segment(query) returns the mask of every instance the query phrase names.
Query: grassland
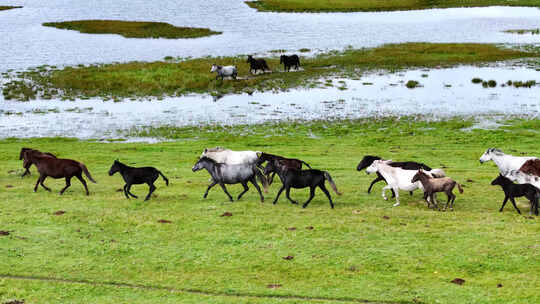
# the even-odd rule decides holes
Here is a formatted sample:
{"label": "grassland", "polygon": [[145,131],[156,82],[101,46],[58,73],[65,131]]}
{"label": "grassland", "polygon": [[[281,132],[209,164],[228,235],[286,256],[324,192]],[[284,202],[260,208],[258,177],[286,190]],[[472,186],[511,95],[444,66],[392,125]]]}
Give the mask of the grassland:
{"label": "grassland", "polygon": [[13,9],[18,8],[22,8],[22,6],[0,6],[0,11]]}
{"label": "grassland", "polygon": [[[187,128],[159,128],[134,131],[134,135],[161,136],[178,140],[156,144],[92,142],[61,138],[37,139],[8,139],[0,141],[0,229],[10,235],[0,235],[0,302],[23,298],[29,303],[345,303],[363,300],[379,303],[539,303],[540,297],[535,287],[540,285],[539,218],[519,215],[508,205],[503,213],[497,212],[504,195],[501,190],[488,184],[499,172],[493,163],[479,165],[478,158],[487,147],[497,147],[516,155],[538,155],[540,120],[513,120],[503,129],[462,131],[473,123],[459,119],[428,123],[412,117],[398,119],[272,124],[256,126]],[[306,210],[291,204],[282,197],[276,206],[270,203],[277,191],[279,183],[273,184],[262,205],[252,188],[240,202],[229,203],[220,189],[214,188],[206,200],[201,197],[208,184],[208,173],[190,171],[202,148],[217,145],[238,149],[261,150],[303,159],[316,168],[329,170],[344,196],[335,197],[336,209],[332,210],[320,192]],[[381,184],[376,185],[370,196],[365,191],[374,177],[355,171],[356,164],[365,153],[398,160],[417,160],[446,170],[447,174],[465,185],[465,193],[457,196],[455,212],[437,212],[427,209],[418,192],[411,196],[401,192],[402,206],[394,208],[380,197]],[[58,193],[65,182],[49,179],[45,182],[54,192],[31,191],[37,176],[21,179],[22,167],[17,153],[25,145],[83,161],[99,183],[90,185],[91,196],[85,197],[78,181],[61,197]],[[123,184],[119,176],[108,177],[107,172],[115,157],[135,166],[154,165],[172,180],[169,187],[158,181],[156,195],[149,202],[126,200],[118,190]],[[302,201],[307,198],[307,190],[293,190],[291,196]],[[134,194],[146,194],[147,186],[134,186]],[[455,278],[465,279],[463,286],[449,283]],[[229,192],[238,194],[241,186],[229,186]],[[525,214],[528,209],[524,201],[517,203]],[[20,277],[38,277],[44,280],[28,280]],[[225,212],[232,212],[232,217],[221,217]],[[172,223],[158,223],[162,218]]]}
{"label": "grassland", "polygon": [[314,0],[310,1],[298,0],[259,0],[257,1],[247,1],[246,4],[260,11],[285,12],[360,12],[383,11],[416,10],[439,8],[470,7],[501,6],[519,6],[540,7],[540,3],[535,0],[386,0],[382,1],[378,0]]}
{"label": "grassland", "polygon": [[[226,94],[259,91],[279,91],[301,86],[310,87],[322,77],[337,75],[345,77],[358,78],[366,71],[380,69],[393,70],[423,67],[448,67],[463,64],[478,64],[530,57],[538,57],[540,53],[537,48],[526,51],[500,47],[488,44],[453,44],[408,43],[404,44],[392,44],[370,49],[347,49],[341,52],[331,52],[300,59],[303,71],[286,73],[280,72],[279,57],[266,58],[273,72],[254,76],[249,74],[249,68],[244,56],[230,57],[187,59],[179,61],[137,62],[69,67],[61,69],[42,67],[33,70],[17,73],[11,81],[7,81],[3,87],[4,99],[27,100],[37,98],[49,99],[54,97],[66,99],[98,97],[105,99],[140,98],[149,97],[178,96],[190,93]],[[234,65],[238,67],[239,80],[215,80],[215,74],[209,73],[212,63],[223,65]]]}
{"label": "grassland", "polygon": [[82,33],[97,34],[117,34],[127,38],[164,38],[168,39],[195,38],[214,35],[222,33],[205,28],[179,27],[167,23],[159,22],[125,21],[115,20],[77,20],[75,21],[51,22],[43,23],[44,26],[53,27],[61,29],[72,30],[78,31]]}

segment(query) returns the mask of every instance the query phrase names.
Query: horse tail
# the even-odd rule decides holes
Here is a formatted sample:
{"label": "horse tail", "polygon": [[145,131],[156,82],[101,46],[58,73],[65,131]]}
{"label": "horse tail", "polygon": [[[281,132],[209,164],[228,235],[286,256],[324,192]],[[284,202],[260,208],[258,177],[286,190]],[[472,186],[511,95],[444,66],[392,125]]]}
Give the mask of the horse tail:
{"label": "horse tail", "polygon": [[169,180],[165,177],[161,171],[157,170],[158,174],[163,178],[166,184],[167,187],[169,184]]}
{"label": "horse tail", "polygon": [[310,165],[307,163],[301,160],[302,163],[306,165],[309,169],[312,169]]}
{"label": "horse tail", "polygon": [[86,176],[91,182],[96,183],[97,183],[92,177],[90,174],[90,173],[87,168],[83,163],[79,163],[79,165],[82,170]]}
{"label": "horse tail", "polygon": [[324,171],[324,175],[325,179],[329,182],[332,188],[337,195],[342,195],[342,193],[338,191],[337,187],[333,180],[328,172]]}
{"label": "horse tail", "polygon": [[456,182],[457,185],[460,193],[463,193],[463,190],[462,185]]}
{"label": "horse tail", "polygon": [[264,192],[267,193],[268,193],[268,182],[266,178],[258,168],[258,167],[255,166],[254,168],[256,175],[259,179],[263,186]]}
{"label": "horse tail", "polygon": [[444,177],[446,176],[446,172],[445,174],[444,170],[440,169],[434,169],[430,171],[431,175],[434,177]]}

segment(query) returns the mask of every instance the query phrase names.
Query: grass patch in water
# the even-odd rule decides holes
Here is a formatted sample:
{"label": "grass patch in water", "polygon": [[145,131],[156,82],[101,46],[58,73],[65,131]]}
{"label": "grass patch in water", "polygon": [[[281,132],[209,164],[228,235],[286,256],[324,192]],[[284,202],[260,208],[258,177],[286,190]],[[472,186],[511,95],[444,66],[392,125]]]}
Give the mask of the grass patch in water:
{"label": "grass patch in water", "polygon": [[74,30],[82,33],[97,34],[117,34],[127,38],[164,38],[168,39],[195,38],[219,34],[222,32],[216,32],[206,28],[177,27],[167,23],[159,22],[126,21],[114,20],[78,20],[76,21],[52,22],[43,23],[44,26],[53,27],[61,29]]}
{"label": "grass patch in water", "polygon": [[540,1],[536,0],[313,0],[309,1],[301,0],[259,0],[257,1],[245,1],[247,5],[260,11],[289,12],[355,12],[412,10],[439,8],[468,7],[505,6],[517,6],[540,7]]}
{"label": "grass patch in water", "polygon": [[[363,73],[370,70],[386,70],[393,71],[410,68],[450,67],[463,64],[475,64],[540,56],[540,50],[536,49],[532,52],[500,47],[490,44],[458,44],[407,43],[403,44],[391,44],[369,49],[348,49],[341,52],[335,51],[301,59],[304,70],[292,73],[275,72],[258,75],[251,75],[244,56],[188,59],[180,62],[161,61],[153,62],[139,62],[67,67],[59,70],[51,67],[46,69],[18,72],[19,79],[9,81],[3,87],[3,95],[15,99],[24,100],[36,98],[46,91],[53,97],[70,99],[83,96],[113,99],[176,96],[192,93],[226,94],[259,91],[269,91],[284,90],[297,87],[313,87],[321,77],[336,76],[347,78],[357,78]],[[210,73],[210,68],[213,63],[221,65],[237,65],[239,80],[215,80],[215,74]],[[277,70],[279,66],[279,57],[266,58],[271,69]]]}
{"label": "grass patch in water", "polygon": [[18,8],[22,8],[24,6],[0,6],[0,11],[14,9]]}
{"label": "grass patch in water", "polygon": [[536,29],[518,29],[506,30],[503,32],[507,33],[522,34],[531,34],[536,35],[540,34],[540,28]]}
{"label": "grass patch in water", "polygon": [[412,89],[418,87],[420,87],[421,86],[419,82],[415,80],[409,80],[405,85],[407,88]]}
{"label": "grass patch in water", "polygon": [[[110,282],[198,291],[203,293],[175,292],[161,290],[49,281],[32,281],[3,278],[0,287],[0,302],[23,298],[29,303],[277,303],[321,303],[310,299],[287,299],[288,296],[335,298],[327,303],[359,302],[363,299],[380,303],[539,303],[539,294],[533,286],[539,286],[538,263],[538,243],[539,219],[518,215],[508,203],[503,213],[497,212],[505,195],[500,189],[488,184],[499,172],[493,163],[479,164],[478,157],[489,147],[498,147],[510,154],[538,155],[540,120],[517,121],[502,129],[462,131],[474,123],[460,118],[447,121],[427,122],[412,116],[393,119],[369,119],[350,121],[297,122],[229,127],[164,128],[149,130],[150,137],[159,135],[182,140],[155,144],[135,143],[100,143],[61,138],[12,139],[0,140],[0,229],[11,233],[2,237],[0,267],[4,274],[62,278],[93,282]],[[219,145],[236,150],[260,150],[305,160],[314,168],[328,170],[344,196],[333,195],[337,207],[332,211],[320,189],[307,209],[288,203],[283,194],[276,206],[271,203],[281,185],[276,179],[261,205],[253,186],[239,202],[229,203],[219,187],[212,189],[207,199],[201,198],[209,182],[207,172],[191,173],[191,167],[204,148]],[[412,196],[401,191],[401,207],[392,207],[393,200],[385,201],[379,196],[384,183],[375,184],[372,194],[365,193],[374,176],[354,169],[365,154],[379,155],[387,159],[420,161],[434,167],[444,167],[447,174],[465,186],[464,194],[457,193],[455,212],[437,212],[427,209],[418,190]],[[35,167],[31,167],[32,177],[21,179],[22,167],[17,155],[24,145],[84,162],[99,184],[89,184],[91,195],[86,197],[77,179],[62,197],[57,194],[65,180],[46,179],[45,184],[54,190],[31,192],[37,177]],[[108,176],[107,172],[115,158],[135,166],[156,166],[171,180],[168,188],[158,179],[155,198],[143,203],[141,199],[127,200],[119,190],[124,184],[120,176]],[[308,198],[308,189],[291,189],[291,196],[303,202]],[[135,185],[131,191],[138,195],[147,194],[147,185]],[[227,185],[230,192],[237,195],[241,190],[240,185]],[[523,213],[529,212],[524,199],[516,200]],[[456,277],[466,279],[462,287],[449,282]],[[289,255],[295,258],[289,262],[282,258]],[[232,216],[220,217],[228,211]],[[270,283],[281,287],[269,288]]]}

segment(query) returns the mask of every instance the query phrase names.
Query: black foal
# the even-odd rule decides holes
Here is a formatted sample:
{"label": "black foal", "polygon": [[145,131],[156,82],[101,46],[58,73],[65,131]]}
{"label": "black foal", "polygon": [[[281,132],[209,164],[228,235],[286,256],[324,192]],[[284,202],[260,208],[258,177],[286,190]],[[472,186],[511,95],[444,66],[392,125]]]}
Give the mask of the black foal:
{"label": "black foal", "polygon": [[123,178],[126,183],[123,188],[126,198],[129,199],[129,195],[137,199],[137,196],[131,193],[130,189],[133,184],[141,184],[145,183],[149,185],[150,189],[148,194],[145,199],[145,201],[150,199],[151,195],[156,189],[154,183],[159,176],[160,175],[165,181],[167,186],[169,185],[169,181],[160,171],[153,167],[143,167],[137,168],[128,166],[122,163],[117,160],[115,160],[109,171],[109,175],[111,176],[119,171]]}
{"label": "black foal", "polygon": [[276,172],[282,181],[282,186],[273,202],[275,205],[283,190],[286,190],[286,197],[294,204],[299,204],[290,198],[290,188],[310,188],[310,198],[301,206],[305,209],[313,198],[317,186],[326,194],[332,209],[334,206],[331,197],[325,186],[325,181],[328,180],[333,190],[339,195],[341,195],[336,186],[329,173],[325,171],[316,170],[312,169],[308,170],[301,170],[289,169],[281,164],[277,158],[268,162],[263,173],[267,175],[272,172]]}
{"label": "black foal", "polygon": [[515,184],[509,179],[499,174],[499,176],[491,182],[491,185],[500,185],[505,193],[505,197],[501,207],[499,211],[502,212],[505,205],[509,199],[518,213],[521,214],[520,209],[516,205],[514,198],[519,197],[525,196],[529,200],[531,204],[531,209],[530,213],[532,214],[533,212],[538,216],[538,199],[537,195],[538,189],[530,184]]}

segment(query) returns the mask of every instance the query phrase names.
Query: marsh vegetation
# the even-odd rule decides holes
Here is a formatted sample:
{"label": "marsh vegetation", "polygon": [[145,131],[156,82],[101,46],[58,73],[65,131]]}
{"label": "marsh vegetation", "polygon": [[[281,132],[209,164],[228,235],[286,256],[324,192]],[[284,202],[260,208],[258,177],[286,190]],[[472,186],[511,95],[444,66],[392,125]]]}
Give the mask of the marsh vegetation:
{"label": "marsh vegetation", "polygon": [[170,24],[161,22],[122,21],[118,20],[78,20],[76,21],[51,22],[43,23],[44,27],[45,26],[78,31],[82,33],[95,34],[117,34],[127,38],[164,38],[168,39],[195,38],[219,34],[222,33],[205,28],[181,27],[174,26]]}
{"label": "marsh vegetation", "polygon": [[314,0],[310,1],[298,0],[259,0],[255,1],[247,1],[246,4],[260,11],[295,12],[332,12],[387,11],[410,10],[416,10],[438,8],[469,7],[500,6],[521,6],[540,7],[540,3],[535,0],[387,0],[383,1],[377,0]]}
{"label": "marsh vegetation", "polygon": [[[42,67],[18,73],[3,86],[4,99],[28,100],[42,96],[67,99],[97,97],[105,99],[141,98],[171,96],[179,96],[190,93],[209,93],[218,95],[258,91],[280,91],[298,87],[311,87],[323,77],[334,76],[357,78],[367,71],[374,70],[382,70],[395,71],[401,69],[424,67],[449,67],[465,64],[471,65],[522,58],[538,57],[540,53],[536,48],[529,51],[500,47],[496,45],[484,44],[453,44],[407,43],[405,44],[391,44],[369,49],[347,49],[343,51],[333,51],[302,59],[302,70],[292,73],[265,73],[258,75],[251,75],[244,56],[170,60],[154,62],[138,62],[68,67],[61,69],[50,67]],[[238,67],[238,80],[216,80],[210,69],[213,63],[224,66],[234,65]],[[279,65],[279,57],[272,57],[266,59],[271,69]]]}

